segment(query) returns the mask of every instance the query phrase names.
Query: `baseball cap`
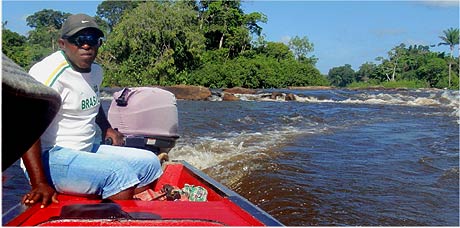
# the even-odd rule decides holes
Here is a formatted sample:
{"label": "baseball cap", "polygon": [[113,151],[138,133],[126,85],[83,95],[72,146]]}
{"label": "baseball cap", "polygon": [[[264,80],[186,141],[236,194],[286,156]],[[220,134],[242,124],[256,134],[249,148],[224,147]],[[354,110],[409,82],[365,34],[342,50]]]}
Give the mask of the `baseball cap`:
{"label": "baseball cap", "polygon": [[99,31],[101,37],[104,37],[104,34],[99,28],[93,17],[91,17],[85,14],[76,14],[68,17],[64,23],[61,29],[61,37],[69,37],[84,29],[89,28],[94,28],[98,33]]}

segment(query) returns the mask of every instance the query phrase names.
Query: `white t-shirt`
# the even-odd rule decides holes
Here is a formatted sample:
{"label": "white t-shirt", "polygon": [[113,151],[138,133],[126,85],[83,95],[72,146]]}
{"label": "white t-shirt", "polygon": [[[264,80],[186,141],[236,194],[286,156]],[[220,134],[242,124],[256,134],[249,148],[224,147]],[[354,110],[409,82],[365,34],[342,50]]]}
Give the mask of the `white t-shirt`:
{"label": "white t-shirt", "polygon": [[56,145],[77,150],[87,151],[91,150],[95,139],[96,129],[96,125],[95,121],[100,105],[100,95],[99,88],[102,82],[102,68],[96,64],[92,64],[90,73],[82,73],[75,71],[65,57],[63,51],[59,51],[52,54],[36,64],[30,69],[29,74],[37,80],[55,90],[60,94],[62,101],[61,107],[55,118],[41,137],[42,150],[51,148]]}

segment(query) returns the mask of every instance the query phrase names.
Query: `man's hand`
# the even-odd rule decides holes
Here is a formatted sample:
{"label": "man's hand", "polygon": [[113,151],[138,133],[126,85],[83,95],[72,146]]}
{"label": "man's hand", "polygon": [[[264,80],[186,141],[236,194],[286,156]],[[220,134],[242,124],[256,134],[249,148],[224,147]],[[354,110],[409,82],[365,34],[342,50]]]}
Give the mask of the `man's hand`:
{"label": "man's hand", "polygon": [[28,206],[30,206],[36,203],[41,203],[41,208],[43,208],[50,204],[51,201],[57,203],[57,194],[55,190],[48,184],[43,168],[41,157],[41,143],[39,138],[29,149],[22,157],[25,166],[29,175],[32,188],[32,190],[22,198],[22,203]]}
{"label": "man's hand", "polygon": [[41,203],[41,208],[48,206],[51,202],[55,203],[59,203],[57,199],[57,192],[51,187],[48,184],[44,183],[40,183],[33,187],[31,191],[25,195],[22,199],[22,203],[28,206],[31,206],[36,203]]}
{"label": "man's hand", "polygon": [[108,128],[106,133],[106,137],[104,138],[111,138],[112,142],[112,145],[121,146],[123,146],[125,144],[124,139],[124,135],[118,131],[111,128]]}

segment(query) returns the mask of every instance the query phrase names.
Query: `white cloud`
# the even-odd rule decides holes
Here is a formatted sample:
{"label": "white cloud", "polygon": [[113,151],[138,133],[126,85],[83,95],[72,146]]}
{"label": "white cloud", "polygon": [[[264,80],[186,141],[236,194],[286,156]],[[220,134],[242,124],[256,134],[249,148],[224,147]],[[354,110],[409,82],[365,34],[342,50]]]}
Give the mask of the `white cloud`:
{"label": "white cloud", "polygon": [[425,1],[421,1],[421,3],[431,6],[444,7],[459,7],[459,1],[457,0],[423,0]]}
{"label": "white cloud", "polygon": [[287,35],[281,37],[281,42],[285,44],[288,44],[289,40],[290,42],[291,37]]}

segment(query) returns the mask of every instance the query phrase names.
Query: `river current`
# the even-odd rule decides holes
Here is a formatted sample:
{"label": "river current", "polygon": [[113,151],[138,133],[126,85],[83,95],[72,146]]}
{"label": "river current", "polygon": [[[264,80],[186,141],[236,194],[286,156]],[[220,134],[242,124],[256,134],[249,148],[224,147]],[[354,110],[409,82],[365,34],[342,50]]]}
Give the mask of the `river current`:
{"label": "river current", "polygon": [[[281,95],[276,101],[267,97],[273,90],[264,90],[254,95],[237,95],[241,101],[225,102],[214,96],[210,101],[178,101],[180,138],[176,146],[170,153],[170,159],[185,160],[254,203],[286,225],[295,226],[459,226],[459,91],[435,90],[353,90],[331,89],[327,90],[274,90],[284,94],[294,93],[296,101],[285,101]],[[29,189],[22,172],[16,164],[3,173],[3,195],[2,208],[4,212],[17,205],[23,193]],[[107,111],[110,100],[104,100],[103,106]]]}

